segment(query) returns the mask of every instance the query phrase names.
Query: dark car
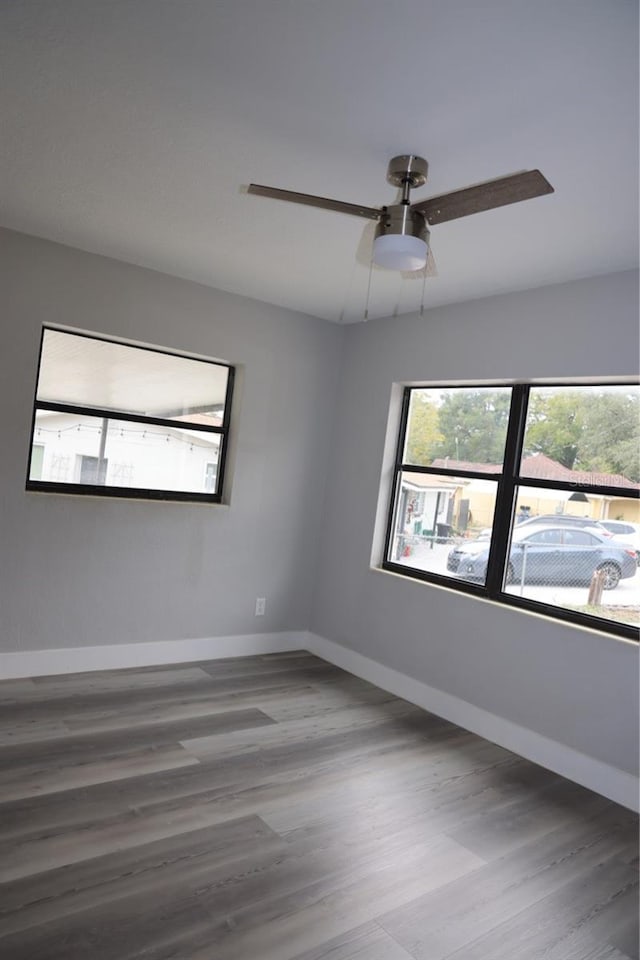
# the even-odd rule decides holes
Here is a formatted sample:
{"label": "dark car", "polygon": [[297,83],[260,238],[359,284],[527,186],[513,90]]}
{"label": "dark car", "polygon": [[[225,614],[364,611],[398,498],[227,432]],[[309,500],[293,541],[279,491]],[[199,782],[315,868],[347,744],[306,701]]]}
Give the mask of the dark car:
{"label": "dark car", "polygon": [[[614,589],[621,579],[633,577],[637,570],[637,554],[629,544],[617,544],[591,527],[587,529],[565,525],[555,526],[523,523],[513,531],[507,571],[507,582],[535,582],[544,584],[557,583],[566,584],[589,583],[595,571],[602,570],[604,575],[603,589]],[[481,582],[485,582],[490,543],[484,538],[463,543],[451,549],[447,561],[447,569],[463,578]]]}

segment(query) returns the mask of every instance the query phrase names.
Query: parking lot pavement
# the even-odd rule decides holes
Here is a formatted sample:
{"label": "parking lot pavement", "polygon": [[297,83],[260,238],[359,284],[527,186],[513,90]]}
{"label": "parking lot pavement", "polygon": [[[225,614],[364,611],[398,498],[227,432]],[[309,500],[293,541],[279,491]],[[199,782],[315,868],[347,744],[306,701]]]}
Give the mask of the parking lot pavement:
{"label": "parking lot pavement", "polygon": [[[560,585],[540,586],[542,585],[525,584],[523,589],[520,585],[509,586],[505,592],[518,596],[522,595],[530,599],[557,606],[572,607],[587,604],[589,587],[585,585],[567,587]],[[616,607],[635,607],[640,608],[640,571],[632,578],[621,580],[618,586],[612,590],[603,591],[602,598],[602,605],[605,609],[608,605]]]}
{"label": "parking lot pavement", "polygon": [[[573,607],[586,605],[588,596],[589,585],[573,586],[551,585],[537,585],[526,583],[523,588],[518,584],[507,587],[506,592],[513,595],[521,595],[536,601],[562,607]],[[453,544],[441,544],[424,540],[422,543],[413,544],[411,548],[412,552],[410,556],[400,559],[398,563],[455,578],[446,568],[447,556]],[[623,579],[615,589],[604,591],[602,597],[603,612],[606,616],[606,607],[636,607],[640,611],[640,566],[634,578]]]}
{"label": "parking lot pavement", "polygon": [[440,543],[426,539],[421,542],[411,544],[411,554],[398,560],[399,563],[436,573],[450,575],[447,571],[446,566],[448,554],[452,547],[452,543]]}

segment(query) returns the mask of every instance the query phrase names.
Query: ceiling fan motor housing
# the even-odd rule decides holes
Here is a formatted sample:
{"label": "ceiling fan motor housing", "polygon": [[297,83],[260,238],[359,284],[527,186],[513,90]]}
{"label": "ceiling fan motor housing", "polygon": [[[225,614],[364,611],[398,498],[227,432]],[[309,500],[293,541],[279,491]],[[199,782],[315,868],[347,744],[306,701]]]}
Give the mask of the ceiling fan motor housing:
{"label": "ceiling fan motor housing", "polygon": [[401,203],[386,207],[383,211],[376,229],[376,238],[390,234],[397,235],[413,236],[428,244],[430,235],[425,218],[420,212],[411,209],[408,204]]}

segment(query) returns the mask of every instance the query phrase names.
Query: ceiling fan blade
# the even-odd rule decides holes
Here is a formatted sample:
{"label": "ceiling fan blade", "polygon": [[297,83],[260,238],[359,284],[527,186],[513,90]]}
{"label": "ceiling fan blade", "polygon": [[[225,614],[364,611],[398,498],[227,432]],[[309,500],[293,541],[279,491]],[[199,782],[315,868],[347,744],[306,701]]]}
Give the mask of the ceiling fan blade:
{"label": "ceiling fan blade", "polygon": [[257,184],[249,184],[248,193],[312,206],[375,220],[380,218],[382,210],[340,201]]}
{"label": "ceiling fan blade", "polygon": [[423,214],[430,225],[436,224],[533,198],[554,192],[553,188],[539,170],[521,172],[466,188],[436,197],[432,197],[412,204],[412,209]]}

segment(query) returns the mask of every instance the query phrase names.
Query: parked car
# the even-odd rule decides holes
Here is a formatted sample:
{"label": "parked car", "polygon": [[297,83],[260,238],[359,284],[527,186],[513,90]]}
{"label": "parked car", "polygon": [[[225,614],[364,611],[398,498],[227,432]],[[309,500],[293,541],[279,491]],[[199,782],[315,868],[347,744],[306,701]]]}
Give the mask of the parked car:
{"label": "parked car", "polygon": [[[543,515],[531,517],[522,521],[517,521],[516,526],[518,530],[525,529],[540,525],[565,526],[593,529],[605,537],[613,536],[606,528],[601,521],[585,517],[579,517],[571,515],[561,515]],[[477,537],[485,539],[491,538],[492,527],[481,530]]]}
{"label": "parked car", "polygon": [[609,531],[612,536],[613,541],[620,543],[627,543],[631,545],[639,555],[638,562],[640,565],[640,524],[627,521],[609,520],[602,520],[602,525]]}
{"label": "parked car", "polygon": [[582,517],[560,514],[562,515],[542,515],[529,518],[517,524],[517,529],[529,529],[533,526],[545,525],[564,526],[593,529],[601,535],[607,537],[611,536],[611,534],[601,521],[586,517]]}
{"label": "parked car", "polygon": [[[629,544],[614,543],[611,537],[605,537],[592,527],[584,528],[563,525],[535,524],[526,527],[526,522],[515,528],[512,536],[507,571],[507,583],[526,581],[544,584],[559,583],[564,584],[589,583],[596,569],[604,572],[604,589],[614,589],[621,579],[633,577],[637,571],[637,553]],[[486,539],[479,538],[458,544],[448,553],[447,570],[469,580],[485,582],[490,545]]]}

